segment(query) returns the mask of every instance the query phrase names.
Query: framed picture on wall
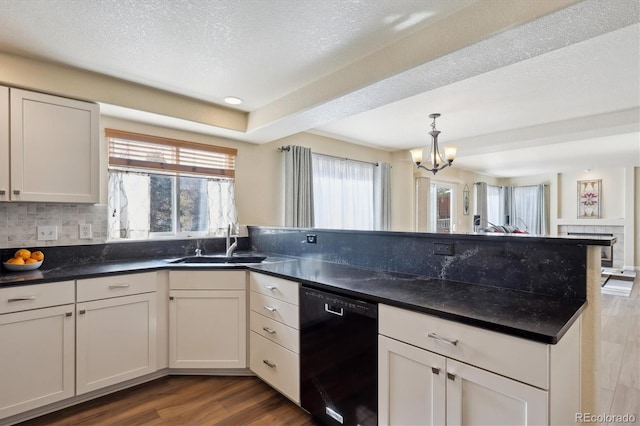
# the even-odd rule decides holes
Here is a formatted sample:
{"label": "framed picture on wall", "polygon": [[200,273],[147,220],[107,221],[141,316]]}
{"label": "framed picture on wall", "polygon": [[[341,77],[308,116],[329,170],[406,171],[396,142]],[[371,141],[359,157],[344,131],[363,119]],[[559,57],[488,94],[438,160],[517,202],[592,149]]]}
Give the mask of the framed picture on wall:
{"label": "framed picture on wall", "polygon": [[601,210],[602,196],[601,191],[602,179],[596,180],[583,180],[577,182],[577,196],[578,218],[601,218]]}
{"label": "framed picture on wall", "polygon": [[469,193],[469,188],[465,183],[465,186],[463,192],[463,214],[465,215],[469,215],[469,206],[470,202]]}

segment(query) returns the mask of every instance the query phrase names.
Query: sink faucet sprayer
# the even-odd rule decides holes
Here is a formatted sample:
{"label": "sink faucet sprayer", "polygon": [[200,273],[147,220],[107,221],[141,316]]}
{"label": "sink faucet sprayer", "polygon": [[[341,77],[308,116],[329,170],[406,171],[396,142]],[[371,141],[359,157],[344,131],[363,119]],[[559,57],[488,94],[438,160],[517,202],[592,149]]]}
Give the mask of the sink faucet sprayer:
{"label": "sink faucet sprayer", "polygon": [[227,228],[226,239],[226,257],[231,257],[237,247],[237,235],[233,235],[234,241],[234,243],[230,245],[230,239],[232,236],[231,234],[232,224],[229,224]]}

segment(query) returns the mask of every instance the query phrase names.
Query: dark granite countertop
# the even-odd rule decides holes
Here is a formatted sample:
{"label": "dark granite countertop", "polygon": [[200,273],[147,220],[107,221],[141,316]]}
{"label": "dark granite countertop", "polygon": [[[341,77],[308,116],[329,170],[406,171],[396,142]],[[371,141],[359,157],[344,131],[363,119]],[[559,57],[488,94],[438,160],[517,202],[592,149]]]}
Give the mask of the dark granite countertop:
{"label": "dark granite countertop", "polygon": [[26,272],[13,272],[3,269],[0,275],[0,288],[10,286],[45,283],[127,273],[134,273],[165,269],[182,270],[204,269],[213,270],[244,268],[296,281],[319,288],[375,302],[383,303],[425,313],[471,325],[544,343],[555,344],[579,316],[587,302],[579,299],[563,299],[540,294],[502,288],[422,277],[413,275],[372,270],[323,261],[285,257],[277,255],[268,258],[266,263],[246,265],[211,264],[195,265],[170,264],[164,259],[146,259],[71,265],[47,268],[45,263],[39,270]]}
{"label": "dark granite countertop", "polygon": [[364,269],[333,263],[303,259],[298,259],[294,262],[285,262],[252,266],[251,269],[271,275],[298,281],[303,284],[355,297],[421,312],[471,325],[544,343],[556,344],[586,307],[586,301],[577,299],[562,299],[540,294],[502,288],[422,277],[413,275]]}

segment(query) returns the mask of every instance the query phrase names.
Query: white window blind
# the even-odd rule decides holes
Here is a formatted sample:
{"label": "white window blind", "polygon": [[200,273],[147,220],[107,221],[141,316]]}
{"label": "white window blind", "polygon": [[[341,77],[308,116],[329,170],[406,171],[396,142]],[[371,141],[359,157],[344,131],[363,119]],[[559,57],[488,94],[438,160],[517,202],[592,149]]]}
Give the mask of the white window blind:
{"label": "white window blind", "polygon": [[233,178],[235,174],[235,160],[237,153],[237,149],[202,144],[111,129],[105,129],[109,147],[109,165],[138,169],[150,170],[180,174],[197,174],[211,176]]}

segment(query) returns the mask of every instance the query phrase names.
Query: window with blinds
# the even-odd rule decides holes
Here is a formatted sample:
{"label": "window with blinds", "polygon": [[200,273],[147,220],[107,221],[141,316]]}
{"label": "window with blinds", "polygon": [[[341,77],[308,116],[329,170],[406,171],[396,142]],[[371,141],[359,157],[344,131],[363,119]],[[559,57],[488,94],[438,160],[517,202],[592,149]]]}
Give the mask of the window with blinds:
{"label": "window with blinds", "polygon": [[235,160],[237,153],[237,149],[195,143],[110,129],[105,129],[109,147],[109,165],[135,169],[141,169],[180,174],[192,174],[233,178],[235,174]]}
{"label": "window with blinds", "polygon": [[236,149],[207,145],[110,129],[106,129],[105,133],[109,147],[109,187],[108,200],[110,214],[108,228],[110,240],[139,239],[162,237],[203,237],[217,235],[229,225],[237,226],[234,189]]}

